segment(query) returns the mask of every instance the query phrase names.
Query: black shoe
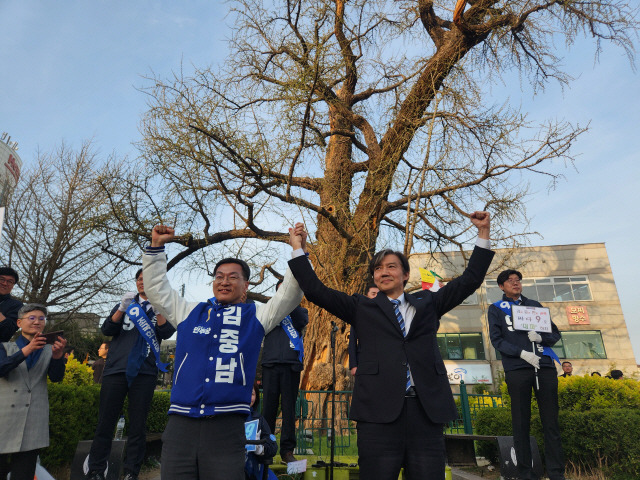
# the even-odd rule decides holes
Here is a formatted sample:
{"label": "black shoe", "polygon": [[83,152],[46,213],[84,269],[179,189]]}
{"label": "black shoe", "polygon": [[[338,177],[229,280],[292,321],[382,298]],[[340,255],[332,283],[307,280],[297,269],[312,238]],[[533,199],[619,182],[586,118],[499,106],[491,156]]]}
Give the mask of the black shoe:
{"label": "black shoe", "polygon": [[283,464],[288,464],[288,463],[297,461],[295,457],[294,456],[292,451],[286,451],[288,452],[283,452],[281,455],[281,460]]}
{"label": "black shoe", "polygon": [[123,480],[138,480],[138,475],[134,474],[129,472],[124,475]]}
{"label": "black shoe", "polygon": [[105,480],[105,475],[99,472],[90,472],[85,476],[85,480]]}

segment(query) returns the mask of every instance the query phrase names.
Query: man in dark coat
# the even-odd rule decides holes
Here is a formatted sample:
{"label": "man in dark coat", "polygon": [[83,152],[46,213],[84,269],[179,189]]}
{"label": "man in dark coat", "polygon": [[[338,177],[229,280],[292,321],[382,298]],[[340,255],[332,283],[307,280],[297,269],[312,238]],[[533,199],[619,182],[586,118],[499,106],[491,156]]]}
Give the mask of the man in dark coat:
{"label": "man in dark coat", "polygon": [[489,242],[490,222],[488,212],[475,212],[469,217],[478,230],[478,241],[465,272],[437,292],[423,291],[420,297],[404,293],[404,287],[409,278],[409,262],[402,253],[386,250],[376,253],[370,264],[370,272],[380,292],[373,300],[359,294],[352,296],[326,287],[318,278],[304,255],[306,248],[306,233],[297,227],[293,234],[294,258],[289,261],[290,268],[308,300],[357,328],[360,350],[350,417],[357,421],[360,476],[369,480],[396,480],[402,467],[407,480],[445,478],[445,455],[443,425],[457,417],[457,413],[445,367],[437,345],[437,335],[440,317],[461,303],[481,285],[493,257]]}
{"label": "man in dark coat", "polygon": [[533,472],[530,440],[531,393],[534,388],[542,421],[544,435],[546,467],[550,480],[564,480],[564,463],[558,419],[558,382],[557,373],[552,357],[556,357],[550,348],[562,338],[557,326],[551,321],[552,333],[540,333],[515,329],[512,320],[511,305],[520,305],[534,307],[543,307],[536,301],[522,296],[521,273],[515,270],[505,270],[498,275],[497,282],[504,294],[502,300],[491,305],[488,310],[489,327],[492,346],[501,353],[506,382],[511,400],[511,408],[515,450],[519,475],[522,480],[533,480],[537,478]]}
{"label": "man in dark coat", "polygon": [[101,331],[106,336],[112,336],[102,377],[102,385],[100,393],[100,406],[98,423],[89,456],[87,480],[104,480],[104,473],[110,453],[113,434],[124,404],[125,397],[129,398],[129,414],[128,437],[124,467],[124,480],[137,480],[144,457],[146,446],[146,421],[156,384],[158,369],[154,352],[145,341],[128,312],[128,307],[134,302],[140,305],[148,318],[158,343],[172,336],[176,329],[161,316],[148,301],[144,289],[142,268],[135,275],[137,292],[127,292],[122,298],[121,302],[114,306],[110,314],[102,324]]}
{"label": "man in dark coat", "polygon": [[17,322],[18,312],[24,304],[10,295],[19,278],[17,273],[13,268],[7,267],[0,267],[0,342],[8,342],[18,329]]}
{"label": "man in dark coat", "polygon": [[[277,412],[279,403],[282,407],[282,418],[280,448],[282,461],[288,463],[295,460],[293,453],[296,446],[295,429],[295,405],[299,389],[300,373],[303,369],[302,330],[308,323],[308,310],[298,306],[277,326],[265,336],[262,357],[263,408],[262,413],[272,432],[275,432]],[[279,281],[275,288],[277,289],[283,281]]]}

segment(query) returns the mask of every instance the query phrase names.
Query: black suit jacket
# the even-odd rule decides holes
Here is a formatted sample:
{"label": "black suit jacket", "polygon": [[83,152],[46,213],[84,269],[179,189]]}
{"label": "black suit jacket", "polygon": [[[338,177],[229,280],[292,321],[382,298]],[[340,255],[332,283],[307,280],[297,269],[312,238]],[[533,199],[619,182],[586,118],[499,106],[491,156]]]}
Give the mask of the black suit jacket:
{"label": "black suit jacket", "polygon": [[420,298],[406,293],[405,298],[416,310],[409,332],[405,339],[395,316],[393,306],[387,297],[381,292],[373,300],[359,294],[351,295],[328,288],[319,281],[305,255],[289,260],[289,266],[308,300],[348,323],[356,326],[360,348],[350,416],[352,420],[380,423],[389,423],[397,419],[403,409],[406,383],[406,366],[409,362],[418,397],[429,418],[435,423],[445,423],[457,418],[457,412],[449,384],[446,370],[437,345],[437,334],[440,317],[458,305],[481,285],[494,254],[491,250],[476,247],[463,274],[436,292],[422,291]]}

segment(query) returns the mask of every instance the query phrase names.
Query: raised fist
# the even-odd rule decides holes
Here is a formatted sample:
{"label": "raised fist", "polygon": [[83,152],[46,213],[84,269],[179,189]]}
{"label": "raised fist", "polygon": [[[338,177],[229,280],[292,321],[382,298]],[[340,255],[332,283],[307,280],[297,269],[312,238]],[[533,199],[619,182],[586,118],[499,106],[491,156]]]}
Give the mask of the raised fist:
{"label": "raised fist", "polygon": [[151,246],[155,247],[159,247],[164,246],[168,242],[175,238],[175,230],[171,227],[164,225],[156,225],[152,231],[152,239]]}

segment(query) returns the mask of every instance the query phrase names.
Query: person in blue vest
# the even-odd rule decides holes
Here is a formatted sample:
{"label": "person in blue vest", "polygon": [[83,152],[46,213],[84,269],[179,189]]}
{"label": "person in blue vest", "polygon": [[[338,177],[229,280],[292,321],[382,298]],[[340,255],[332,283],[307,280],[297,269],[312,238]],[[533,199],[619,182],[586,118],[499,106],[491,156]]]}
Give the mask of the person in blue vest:
{"label": "person in blue vest", "polygon": [[237,258],[226,258],[218,261],[213,270],[213,297],[203,302],[188,302],[171,286],[167,278],[167,260],[164,245],[175,238],[175,229],[162,225],[153,227],[151,246],[147,247],[142,259],[147,293],[151,301],[177,330],[174,379],[171,394],[168,423],[163,434],[161,480],[245,480],[245,420],[250,411],[251,392],[255,376],[259,352],[264,336],[281,322],[302,300],[302,291],[288,268],[282,285],[266,304],[245,303],[251,270],[245,261]]}
{"label": "person in blue vest", "polygon": [[551,348],[560,340],[561,335],[556,325],[551,321],[552,333],[516,330],[513,325],[511,309],[512,305],[520,305],[534,307],[543,307],[540,303],[522,296],[522,274],[518,271],[510,269],[500,273],[497,278],[498,285],[504,293],[502,300],[490,305],[488,312],[490,336],[493,347],[501,353],[506,382],[511,400],[511,407],[514,443],[520,480],[533,480],[537,478],[532,468],[532,456],[529,442],[531,409],[531,394],[533,389],[536,396],[543,427],[544,436],[546,469],[550,480],[563,480],[565,469],[558,418],[558,379],[554,361],[560,362]]}
{"label": "person in blue vest", "polygon": [[[275,432],[276,420],[279,405],[281,405],[282,419],[280,444],[281,458],[285,464],[296,460],[293,453],[296,446],[295,427],[295,407],[299,389],[300,373],[303,369],[303,362],[304,354],[302,332],[303,328],[308,324],[308,310],[297,305],[274,329],[265,336],[262,358],[263,409],[262,413],[272,432]],[[283,281],[279,281],[276,286],[277,291]]]}
{"label": "person in blue vest", "polygon": [[104,480],[115,428],[123,408],[125,397],[129,397],[128,410],[129,408],[126,454],[124,465],[124,480],[137,480],[146,449],[146,421],[157,381],[158,369],[167,367],[160,362],[160,353],[159,348],[161,341],[172,336],[175,330],[148,300],[146,293],[143,272],[140,268],[135,274],[136,292],[129,292],[124,294],[120,302],[114,306],[110,314],[100,327],[103,335],[113,337],[110,343],[102,376],[102,384],[100,395],[99,417],[89,456],[87,478],[91,480]]}

